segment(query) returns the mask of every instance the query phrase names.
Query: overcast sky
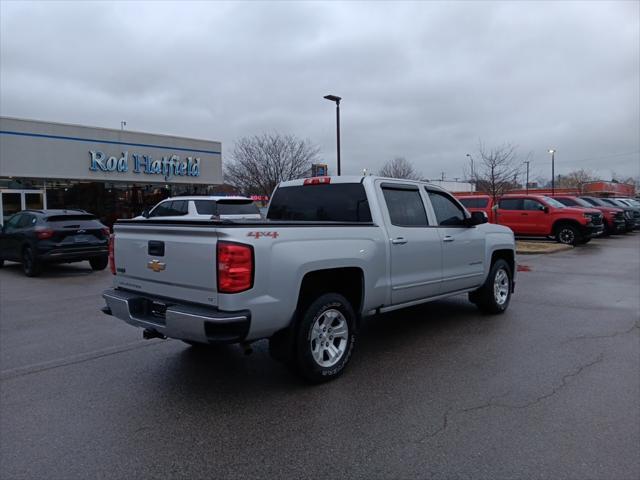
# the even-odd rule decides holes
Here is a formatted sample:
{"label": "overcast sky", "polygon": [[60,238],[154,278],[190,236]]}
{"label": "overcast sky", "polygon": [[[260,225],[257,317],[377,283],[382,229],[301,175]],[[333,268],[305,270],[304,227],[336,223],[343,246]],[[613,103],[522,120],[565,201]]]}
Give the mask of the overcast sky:
{"label": "overcast sky", "polygon": [[330,93],[341,96],[342,173],[358,174],[365,168],[375,171],[387,160],[400,155],[411,161],[426,178],[462,177],[468,153],[475,154],[479,139],[489,146],[508,142],[518,145],[522,155],[532,152],[531,177],[550,176],[549,146],[556,148],[556,173],[582,168],[592,169],[608,180],[614,170],[619,176],[640,176],[640,2],[519,2],[305,2],[191,3],[113,2],[32,3],[0,1],[0,115],[118,128],[125,119],[130,130],[187,136],[222,141],[224,162],[238,137],[276,131],[310,139],[321,147],[321,155],[335,172],[335,108],[323,96]]}

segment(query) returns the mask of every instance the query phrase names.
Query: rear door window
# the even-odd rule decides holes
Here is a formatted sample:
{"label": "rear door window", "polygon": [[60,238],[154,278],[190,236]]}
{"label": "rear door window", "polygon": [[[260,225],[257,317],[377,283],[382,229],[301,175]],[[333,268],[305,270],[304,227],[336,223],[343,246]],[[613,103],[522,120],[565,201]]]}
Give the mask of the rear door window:
{"label": "rear door window", "polygon": [[267,212],[267,219],[272,220],[353,222],[367,223],[372,221],[371,214],[365,190],[361,183],[339,183],[335,184],[303,185],[283,187],[276,189]]}
{"label": "rear door window", "polygon": [[499,202],[499,209],[508,210],[521,210],[523,209],[522,202],[523,204],[522,199],[501,199]]}
{"label": "rear door window", "polygon": [[391,222],[394,226],[409,227],[421,227],[428,226],[428,221],[422,198],[417,187],[397,185],[383,185],[382,189]]}

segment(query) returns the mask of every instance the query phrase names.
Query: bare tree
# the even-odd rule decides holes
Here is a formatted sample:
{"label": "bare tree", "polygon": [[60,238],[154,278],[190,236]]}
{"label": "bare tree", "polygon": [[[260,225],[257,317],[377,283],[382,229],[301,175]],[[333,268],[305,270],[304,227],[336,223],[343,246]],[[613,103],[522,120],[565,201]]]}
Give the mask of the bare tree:
{"label": "bare tree", "polygon": [[[524,160],[519,159],[516,146],[506,143],[500,146],[488,148],[480,141],[478,152],[479,154],[479,160],[477,160],[474,169],[474,181],[478,190],[491,196],[495,203],[505,192],[518,186],[518,177],[522,173]],[[530,153],[527,158],[531,157]]]}
{"label": "bare tree", "polygon": [[397,157],[392,160],[386,162],[378,173],[380,176],[394,178],[400,178],[417,180],[421,178],[420,174],[415,169],[412,163],[401,157]]}
{"label": "bare tree", "polygon": [[580,188],[583,184],[587,182],[596,180],[597,178],[593,173],[588,170],[582,169],[578,169],[570,172],[564,175],[559,175],[556,177],[555,188]]}
{"label": "bare tree", "polygon": [[314,145],[308,140],[302,140],[292,135],[269,134],[265,134],[242,138],[237,141],[231,154],[232,160],[224,165],[224,174],[225,182],[231,185],[244,194],[270,195],[279,182],[290,180],[307,176],[313,163],[318,161],[319,147]]}

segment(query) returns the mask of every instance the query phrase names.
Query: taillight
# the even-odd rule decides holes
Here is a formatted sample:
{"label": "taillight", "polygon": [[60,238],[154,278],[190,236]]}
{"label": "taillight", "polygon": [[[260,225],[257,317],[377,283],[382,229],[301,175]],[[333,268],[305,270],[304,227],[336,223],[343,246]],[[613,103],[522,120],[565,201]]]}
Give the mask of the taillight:
{"label": "taillight", "polygon": [[53,229],[47,228],[38,227],[35,231],[36,231],[37,238],[42,240],[52,238],[54,234],[55,233]]}
{"label": "taillight", "polygon": [[221,241],[217,242],[217,284],[219,293],[238,293],[249,289],[253,286],[254,268],[254,260],[253,249],[250,245]]}
{"label": "taillight", "polygon": [[115,237],[116,236],[112,235],[109,238],[109,253],[108,257],[109,261],[109,267],[112,274],[114,275],[116,274],[115,257]]}
{"label": "taillight", "polygon": [[308,178],[304,180],[303,185],[311,185],[330,184],[331,182],[331,177],[311,177],[313,178]]}

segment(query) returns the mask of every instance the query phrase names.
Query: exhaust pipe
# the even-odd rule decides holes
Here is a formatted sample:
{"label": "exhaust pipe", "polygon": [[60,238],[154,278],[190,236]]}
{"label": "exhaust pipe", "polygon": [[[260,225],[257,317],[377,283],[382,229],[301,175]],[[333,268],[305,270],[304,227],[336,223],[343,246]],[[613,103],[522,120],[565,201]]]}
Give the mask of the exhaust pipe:
{"label": "exhaust pipe", "polygon": [[162,339],[166,339],[167,337],[153,329],[151,329],[147,328],[143,330],[143,338],[148,340],[151,339],[157,338]]}

